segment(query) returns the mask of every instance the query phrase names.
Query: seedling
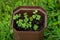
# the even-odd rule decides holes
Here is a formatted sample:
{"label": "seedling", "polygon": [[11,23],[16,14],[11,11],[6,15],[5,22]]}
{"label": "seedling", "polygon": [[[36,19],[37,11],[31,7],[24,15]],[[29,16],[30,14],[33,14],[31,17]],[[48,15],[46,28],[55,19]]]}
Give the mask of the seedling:
{"label": "seedling", "polygon": [[30,21],[33,21],[33,17],[30,17]]}
{"label": "seedling", "polygon": [[36,10],[32,13],[34,14],[38,12],[38,10]]}
{"label": "seedling", "polygon": [[37,17],[34,15],[32,15],[32,18],[35,19]]}
{"label": "seedling", "polygon": [[28,22],[29,18],[28,20],[28,16],[26,12],[24,14],[24,22]]}
{"label": "seedling", "polygon": [[21,27],[23,23],[23,20],[22,19],[18,19],[20,20],[15,23],[19,26],[17,27]]}
{"label": "seedling", "polygon": [[31,26],[32,28],[31,23],[27,23],[26,29],[27,28],[31,28]]}
{"label": "seedling", "polygon": [[38,25],[34,24],[33,29],[36,31],[38,29]]}
{"label": "seedling", "polygon": [[26,23],[23,23],[21,27],[26,29]]}
{"label": "seedling", "polygon": [[36,15],[36,20],[40,20],[41,16],[40,15]]}
{"label": "seedling", "polygon": [[15,20],[18,19],[21,15],[22,14],[17,14],[13,16],[14,21]]}

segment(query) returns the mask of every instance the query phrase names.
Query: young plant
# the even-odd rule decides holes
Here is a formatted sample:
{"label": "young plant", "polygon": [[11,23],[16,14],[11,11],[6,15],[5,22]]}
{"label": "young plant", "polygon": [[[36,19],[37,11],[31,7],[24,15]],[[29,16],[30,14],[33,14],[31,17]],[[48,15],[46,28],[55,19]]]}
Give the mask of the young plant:
{"label": "young plant", "polygon": [[25,29],[28,29],[26,27],[26,23],[23,23],[21,27]]}
{"label": "young plant", "polygon": [[38,11],[39,10],[34,10],[33,14],[36,14]]}
{"label": "young plant", "polygon": [[24,14],[24,22],[28,22],[29,18],[28,20],[28,16],[26,12]]}
{"label": "young plant", "polygon": [[21,15],[22,14],[17,14],[13,16],[14,21],[15,20],[18,19]]}
{"label": "young plant", "polygon": [[20,21],[16,21],[16,22],[19,28],[20,27],[21,27],[23,23],[23,20],[21,19],[18,20]]}
{"label": "young plant", "polygon": [[27,29],[32,27],[32,24],[31,23],[27,23],[26,27]]}
{"label": "young plant", "polygon": [[35,19],[37,17],[34,15],[32,15],[32,18]]}
{"label": "young plant", "polygon": [[33,21],[33,17],[30,17],[30,21]]}
{"label": "young plant", "polygon": [[35,10],[33,13],[32,18],[38,20],[40,20],[41,16],[36,13],[39,11]]}
{"label": "young plant", "polygon": [[27,23],[27,26],[31,28],[32,26],[32,22],[28,22],[30,23]]}
{"label": "young plant", "polygon": [[41,16],[40,15],[36,15],[36,20],[40,20]]}
{"label": "young plant", "polygon": [[36,31],[38,29],[38,25],[34,24],[33,29]]}

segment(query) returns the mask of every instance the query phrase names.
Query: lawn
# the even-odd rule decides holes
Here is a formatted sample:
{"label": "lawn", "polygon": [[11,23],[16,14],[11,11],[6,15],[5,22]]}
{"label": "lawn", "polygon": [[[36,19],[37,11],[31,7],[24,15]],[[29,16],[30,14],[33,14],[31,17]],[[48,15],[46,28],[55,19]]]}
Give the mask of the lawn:
{"label": "lawn", "polygon": [[48,17],[47,22],[47,27],[45,31],[44,32],[44,40],[60,40],[60,0],[0,0],[0,40],[14,40],[14,35],[13,30],[11,26],[11,17],[13,9],[14,9],[19,6],[40,6],[46,10],[47,10],[47,17],[48,15],[47,19]]}

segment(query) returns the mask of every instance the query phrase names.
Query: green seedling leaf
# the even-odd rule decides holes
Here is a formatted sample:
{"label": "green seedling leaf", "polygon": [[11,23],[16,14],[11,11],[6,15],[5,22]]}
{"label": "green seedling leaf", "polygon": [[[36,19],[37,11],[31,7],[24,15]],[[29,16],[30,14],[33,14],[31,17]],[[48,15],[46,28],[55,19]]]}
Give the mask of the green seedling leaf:
{"label": "green seedling leaf", "polygon": [[25,17],[24,22],[28,22],[28,16],[26,12],[24,14],[24,19]]}
{"label": "green seedling leaf", "polygon": [[30,17],[30,21],[33,21],[33,19],[34,18]]}
{"label": "green seedling leaf", "polygon": [[27,18],[29,16],[25,15],[24,18]]}
{"label": "green seedling leaf", "polygon": [[32,25],[30,22],[28,25],[31,29]]}
{"label": "green seedling leaf", "polygon": [[22,19],[18,19],[20,20],[16,22],[18,25],[18,27],[21,27],[22,25],[23,20]]}
{"label": "green seedling leaf", "polygon": [[27,23],[26,28],[31,28],[32,27],[30,23]]}
{"label": "green seedling leaf", "polygon": [[32,13],[35,14],[39,11],[36,10]]}
{"label": "green seedling leaf", "polygon": [[27,15],[27,11],[26,13],[25,11],[24,16]]}
{"label": "green seedling leaf", "polygon": [[33,22],[28,22],[31,24]]}
{"label": "green seedling leaf", "polygon": [[35,10],[36,14],[38,11],[39,10]]}
{"label": "green seedling leaf", "polygon": [[13,16],[14,21],[15,20],[18,19],[21,15],[20,13],[19,15],[17,14]]}
{"label": "green seedling leaf", "polygon": [[19,19],[19,22],[23,22],[23,20],[21,19]]}
{"label": "green seedling leaf", "polygon": [[17,25],[19,22],[20,21],[16,21]]}
{"label": "green seedling leaf", "polygon": [[36,20],[40,20],[41,16],[40,15],[36,15]]}
{"label": "green seedling leaf", "polygon": [[21,27],[26,29],[26,23],[23,23],[22,25],[23,26]]}
{"label": "green seedling leaf", "polygon": [[24,22],[27,23],[29,19],[27,17],[26,19],[25,17]]}
{"label": "green seedling leaf", "polygon": [[32,13],[35,14],[35,12]]}
{"label": "green seedling leaf", "polygon": [[36,31],[38,29],[38,25],[35,25],[34,23],[33,29]]}
{"label": "green seedling leaf", "polygon": [[27,23],[26,28],[26,29],[29,28],[29,23]]}
{"label": "green seedling leaf", "polygon": [[37,17],[34,15],[32,15],[32,18],[35,19]]}
{"label": "green seedling leaf", "polygon": [[29,26],[31,29],[32,25],[32,22],[29,22]]}
{"label": "green seedling leaf", "polygon": [[24,18],[27,18],[28,17],[27,13],[24,13]]}

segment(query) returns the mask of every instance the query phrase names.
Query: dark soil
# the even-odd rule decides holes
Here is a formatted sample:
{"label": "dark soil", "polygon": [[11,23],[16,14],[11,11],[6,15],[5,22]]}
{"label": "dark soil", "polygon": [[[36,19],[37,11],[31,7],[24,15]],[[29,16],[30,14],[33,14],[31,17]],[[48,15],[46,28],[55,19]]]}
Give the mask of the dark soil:
{"label": "dark soil", "polygon": [[[36,31],[40,31],[41,29],[44,28],[44,25],[43,25],[44,24],[44,14],[43,17],[41,16],[41,19],[39,21],[38,20],[35,20],[35,19],[32,21],[32,27],[25,30],[24,28],[18,27],[18,25],[16,24],[16,20],[14,20],[14,22],[13,22],[13,26],[17,31],[35,31],[33,30],[33,25],[36,24],[40,27],[38,27],[38,30],[36,30]],[[17,19],[18,21],[19,19],[24,19],[23,15],[24,11],[19,12],[21,13],[21,17]],[[31,17],[33,14],[32,14],[33,11],[26,11],[28,13],[29,16],[28,17]],[[38,15],[40,12],[38,12]],[[42,15],[42,14],[41,14]]]}
{"label": "dark soil", "polygon": [[[17,26],[19,25],[16,24],[16,20],[14,20],[13,25],[14,28],[18,31],[34,31],[33,29],[33,25],[36,24],[40,27],[37,28],[39,29],[35,31],[40,31],[43,27],[43,23],[45,22],[41,19],[39,21],[34,19],[32,22],[32,27],[27,29],[25,29]],[[23,17],[19,17],[22,19],[23,19]],[[17,20],[18,20],[18,19],[17,18]]]}
{"label": "dark soil", "polygon": [[[42,19],[38,21],[38,20],[33,20],[32,25],[37,24],[39,26],[37,31],[41,30],[43,28],[43,23],[44,23],[44,21],[42,21]],[[32,29],[34,29],[32,28]],[[34,31],[34,30],[33,31]]]}

